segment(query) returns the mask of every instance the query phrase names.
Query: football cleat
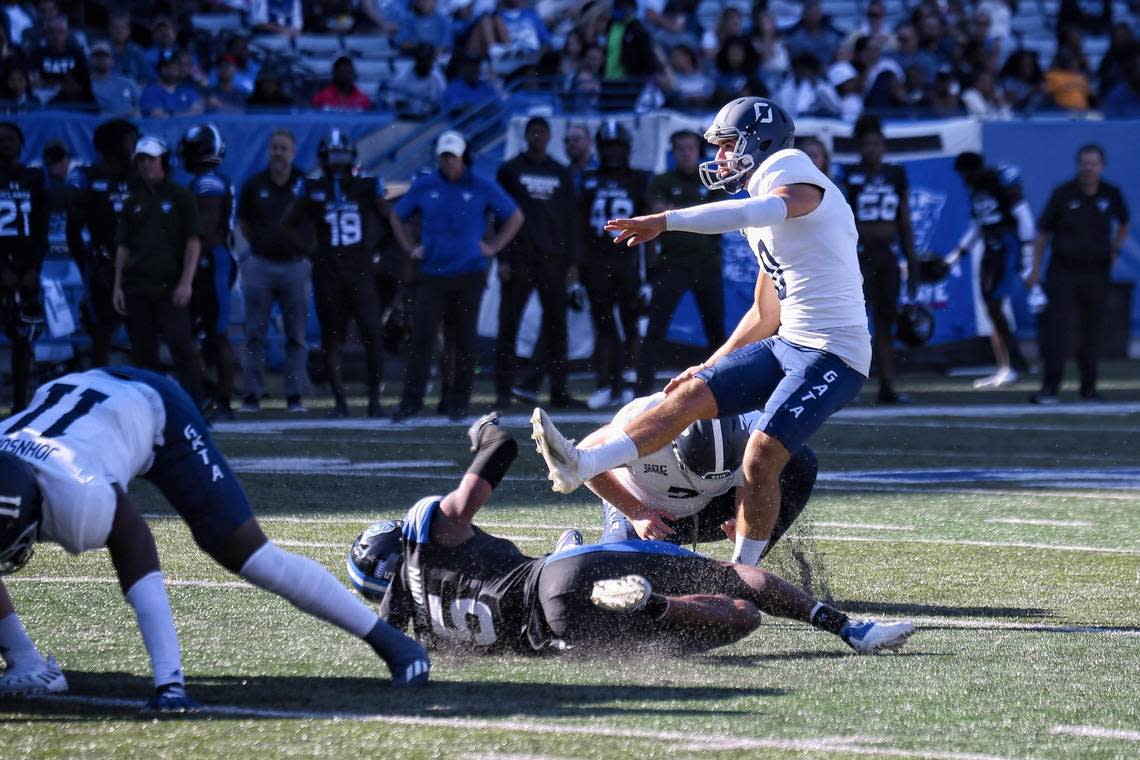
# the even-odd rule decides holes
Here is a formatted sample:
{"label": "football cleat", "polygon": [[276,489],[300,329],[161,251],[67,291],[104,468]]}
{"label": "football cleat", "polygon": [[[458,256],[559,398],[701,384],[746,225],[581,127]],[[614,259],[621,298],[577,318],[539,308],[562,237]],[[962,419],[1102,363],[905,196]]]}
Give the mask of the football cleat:
{"label": "football cleat", "polygon": [[393,687],[403,688],[424,686],[428,683],[430,672],[430,662],[427,651],[418,642],[410,641],[417,651],[410,658],[397,663],[387,663],[392,674],[391,683]]}
{"label": "football cleat", "polygon": [[578,475],[579,453],[572,441],[565,438],[557,429],[542,408],[535,408],[531,418],[533,432],[531,437],[536,443],[536,448],[549,467],[548,477],[553,483],[552,490],[559,493],[569,494],[581,486],[583,481]]}
{"label": "football cleat", "polygon": [[599,580],[594,582],[590,600],[599,608],[613,612],[634,612],[643,608],[652,595],[652,586],[647,579],[639,575],[628,575],[621,578]]}
{"label": "football cleat", "polygon": [[1019,377],[1018,373],[1010,367],[1005,367],[998,370],[995,374],[975,380],[973,384],[973,389],[994,389],[1014,384],[1018,381]]}
{"label": "football cleat", "polygon": [[142,708],[142,712],[170,715],[194,713],[201,709],[202,705],[188,696],[184,685],[172,683],[157,687],[155,694]]}
{"label": "football cleat", "polygon": [[57,660],[51,655],[35,667],[28,669],[10,667],[0,675],[0,697],[11,696],[34,696],[43,694],[67,692],[68,684]]}
{"label": "football cleat", "polygon": [[840,636],[857,654],[875,654],[884,650],[898,650],[916,630],[912,623],[906,622],[884,623],[870,620],[859,622],[848,622],[840,632]]}
{"label": "football cleat", "polygon": [[577,529],[572,528],[565,531],[561,534],[554,547],[552,554],[557,554],[572,548],[583,545],[584,541],[582,533]]}

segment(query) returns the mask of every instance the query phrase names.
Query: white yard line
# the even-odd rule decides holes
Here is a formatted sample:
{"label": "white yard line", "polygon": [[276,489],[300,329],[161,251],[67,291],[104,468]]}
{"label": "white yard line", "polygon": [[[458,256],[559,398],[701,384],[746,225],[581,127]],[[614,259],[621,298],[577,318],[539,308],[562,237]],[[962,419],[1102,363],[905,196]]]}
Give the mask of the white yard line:
{"label": "white yard line", "polygon": [[[341,720],[380,724],[539,734],[572,735],[667,742],[708,750],[729,746],[735,749],[767,749],[816,753],[834,751],[860,755],[929,758],[933,760],[1009,760],[995,755],[934,750],[906,750],[883,746],[884,740],[866,737],[804,738],[791,739],[736,737],[669,731],[657,731],[625,727],[590,726],[532,721],[426,717],[344,712],[329,712],[257,708],[227,705],[204,705],[201,713],[225,717],[288,720]],[[118,708],[137,709],[142,707],[142,701],[115,698],[74,695],[50,695],[34,698],[38,701]]]}
{"label": "white yard line", "polygon": [[936,628],[942,627],[978,630],[1015,631],[1042,633],[1080,634],[1140,637],[1140,627],[1119,627],[1088,625],[1072,625],[999,621],[984,619],[973,619],[950,617],[925,616],[907,618],[921,629],[925,627]]}
{"label": "white yard line", "polygon": [[1056,490],[1051,488],[1046,491],[1044,486],[1037,488],[1014,489],[966,488],[950,486],[909,485],[895,484],[870,484],[844,481],[824,482],[816,482],[815,489],[838,492],[886,493],[944,494],[994,496],[1012,496],[1017,497],[1032,496],[1044,498],[1083,499],[1122,501],[1133,501],[1140,500],[1140,493],[1092,491]]}
{"label": "white yard line", "polygon": [[908,532],[916,530],[913,526],[903,525],[893,525],[869,523],[859,523],[837,522],[818,521],[813,523],[816,527],[835,528],[861,530],[893,531]]}
{"label": "white yard line", "polygon": [[1083,520],[1062,520],[1040,519],[1018,518],[991,518],[986,520],[987,523],[1041,526],[1056,527],[1092,527],[1094,523]]}
{"label": "white yard line", "polygon": [[1084,553],[1118,554],[1123,555],[1140,556],[1140,549],[1089,546],[1085,545],[1051,544],[1024,542],[1006,542],[959,539],[930,539],[903,537],[877,537],[817,535],[814,540],[827,541],[865,543],[896,543],[1004,548],[1013,548]]}
{"label": "white yard line", "polygon": [[1115,739],[1140,742],[1140,731],[1115,729],[1088,725],[1058,725],[1050,728],[1050,734],[1095,738]]}

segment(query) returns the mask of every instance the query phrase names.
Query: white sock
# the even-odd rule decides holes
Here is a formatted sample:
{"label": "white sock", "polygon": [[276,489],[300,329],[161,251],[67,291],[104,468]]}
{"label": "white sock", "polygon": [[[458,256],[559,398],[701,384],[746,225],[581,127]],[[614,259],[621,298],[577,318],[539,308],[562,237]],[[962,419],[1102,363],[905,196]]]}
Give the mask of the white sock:
{"label": "white sock", "polygon": [[732,560],[733,562],[752,566],[758,565],[760,559],[768,545],[769,540],[757,540],[745,538],[741,532],[737,532],[735,548]]}
{"label": "white sock", "polygon": [[0,654],[6,662],[9,669],[14,669],[18,666],[20,670],[34,669],[42,666],[45,662],[32,641],[28,636],[17,613],[13,613],[0,619]]}
{"label": "white sock", "polygon": [[583,480],[587,480],[638,459],[638,450],[636,445],[630,437],[624,432],[619,432],[616,437],[599,446],[588,449],[579,449],[579,457],[578,474]]}
{"label": "white sock", "polygon": [[380,618],[358,599],[325,568],[312,560],[283,550],[271,542],[267,542],[250,557],[240,571],[240,576],[258,587],[282,597],[301,610],[328,622],[360,638],[369,633]]}
{"label": "white sock", "polygon": [[139,579],[125,594],[126,601],[134,608],[140,632],[151,663],[156,687],[173,683],[184,685],[184,676],[181,662],[179,641],[174,625],[172,612],[164,585],[163,573],[154,571]]}

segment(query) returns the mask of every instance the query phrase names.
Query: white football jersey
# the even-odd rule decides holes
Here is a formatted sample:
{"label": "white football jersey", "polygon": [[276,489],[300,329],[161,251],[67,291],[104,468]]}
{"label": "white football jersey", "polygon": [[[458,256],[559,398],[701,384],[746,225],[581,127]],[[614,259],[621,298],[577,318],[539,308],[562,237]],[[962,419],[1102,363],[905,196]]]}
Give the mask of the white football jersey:
{"label": "white football jersey", "polygon": [[869,373],[871,348],[857,247],[858,236],[851,208],[839,189],[800,150],[786,149],[777,152],[764,161],[749,180],[748,191],[753,198],[766,195],[778,187],[802,183],[818,186],[823,190],[822,202],[812,213],[768,227],[746,228],[744,233],[764,272],[774,281],[781,307],[780,336],[798,345],[828,351],[865,376]]}
{"label": "white football jersey", "polygon": [[[738,467],[732,478],[708,481],[683,473],[670,445],[646,456],[633,461],[613,472],[622,485],[647,506],[662,509],[677,517],[686,517],[701,511],[714,498],[730,491],[743,481],[743,469]],[[620,429],[642,413],[660,404],[666,396],[662,391],[650,396],[635,399],[617,412],[612,421],[613,426]],[[750,430],[754,429],[761,415],[757,412],[744,415],[748,421]]]}
{"label": "white football jersey", "polygon": [[43,514],[40,539],[57,542],[73,554],[105,546],[116,511],[115,483],[125,491],[131,479],[148,470],[153,460],[155,446],[161,445],[166,413],[160,395],[148,385],[119,379],[97,370],[63,376],[40,387],[26,410],[0,423],[0,450],[19,456],[36,471],[43,496]]}

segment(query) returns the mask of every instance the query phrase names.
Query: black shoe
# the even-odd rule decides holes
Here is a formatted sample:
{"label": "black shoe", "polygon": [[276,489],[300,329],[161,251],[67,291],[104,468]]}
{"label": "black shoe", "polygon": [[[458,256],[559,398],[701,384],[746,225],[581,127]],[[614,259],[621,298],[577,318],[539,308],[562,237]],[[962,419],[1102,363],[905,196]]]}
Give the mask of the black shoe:
{"label": "black shoe", "polygon": [[304,413],[307,411],[302,400],[301,396],[290,396],[287,400],[287,404],[286,408],[289,413]]}
{"label": "black shoe", "polygon": [[379,399],[370,399],[368,403],[367,412],[367,417],[372,418],[382,418],[386,416],[383,410],[383,408]]}
{"label": "black shoe", "polygon": [[1094,403],[1101,403],[1105,401],[1104,397],[1094,389],[1086,391],[1080,391],[1080,401]]}
{"label": "black shoe", "polygon": [[242,413],[257,413],[260,409],[260,402],[257,396],[253,395],[248,395],[243,398],[242,403],[238,411]]}
{"label": "black shoe", "polygon": [[482,441],[483,436],[486,430],[493,426],[498,428],[501,424],[500,413],[496,410],[488,413],[478,418],[468,429],[467,434],[471,444],[470,451],[473,452],[477,451]]}
{"label": "black shoe", "polygon": [[214,421],[227,422],[235,420],[235,414],[227,401],[226,403],[219,403],[214,411]]}
{"label": "black shoe", "polygon": [[552,395],[548,407],[560,409],[586,409],[587,405],[585,401],[573,397],[566,393],[561,394]]}
{"label": "black shoe", "polygon": [[416,415],[420,410],[400,405],[393,414],[391,418],[391,422],[396,423],[400,423],[407,419]]}
{"label": "black shoe", "polygon": [[1056,392],[1043,390],[1033,394],[1029,398],[1029,403],[1044,406],[1053,406],[1059,404],[1059,398]]}
{"label": "black shoe", "polygon": [[882,405],[907,405],[913,403],[911,399],[907,395],[899,393],[890,389],[881,389],[878,394],[878,403]]}
{"label": "black shoe", "polygon": [[448,414],[449,407],[445,400],[441,398],[441,399],[436,406],[436,414],[440,415],[444,415]]}
{"label": "black shoe", "polygon": [[341,419],[348,418],[350,415],[346,402],[342,401],[338,401],[334,403],[334,407],[325,416],[330,419]]}

